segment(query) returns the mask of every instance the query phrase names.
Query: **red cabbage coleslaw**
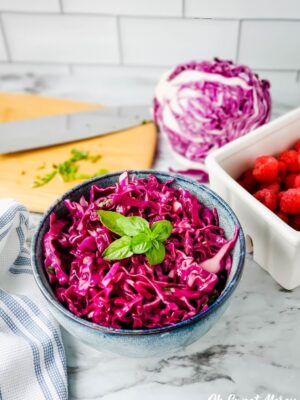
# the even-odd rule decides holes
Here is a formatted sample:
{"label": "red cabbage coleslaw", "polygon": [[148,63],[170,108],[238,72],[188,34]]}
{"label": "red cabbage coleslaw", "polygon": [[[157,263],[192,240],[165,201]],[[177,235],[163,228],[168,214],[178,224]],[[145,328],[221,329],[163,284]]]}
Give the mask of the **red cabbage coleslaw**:
{"label": "red cabbage coleslaw", "polygon": [[[58,218],[53,212],[50,217],[50,228],[43,238],[44,254],[44,264],[48,279],[59,302],[77,316],[100,325],[117,329],[148,329],[172,325],[192,317],[205,310],[219,297],[225,286],[232,264],[231,252],[237,240],[239,231],[237,226],[232,238],[226,238],[224,230],[219,224],[218,211],[205,206],[189,191],[171,186],[173,179],[167,182],[159,182],[153,174],[141,180],[124,172],[120,177],[118,183],[110,187],[91,186],[89,199],[83,197],[78,201],[65,200],[67,212],[64,218]],[[145,254],[134,254],[127,258],[115,261],[103,259],[104,250],[119,237],[102,224],[98,214],[99,210],[115,211],[125,216],[139,216],[147,220],[150,226],[158,221],[167,220],[172,224],[172,232],[165,242],[165,257],[160,264],[150,265]]]}

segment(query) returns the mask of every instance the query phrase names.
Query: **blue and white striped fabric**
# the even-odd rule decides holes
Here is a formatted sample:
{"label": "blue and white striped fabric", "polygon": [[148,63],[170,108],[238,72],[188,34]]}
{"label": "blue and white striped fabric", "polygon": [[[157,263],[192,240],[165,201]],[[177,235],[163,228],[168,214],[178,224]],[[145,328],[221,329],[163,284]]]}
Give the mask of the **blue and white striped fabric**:
{"label": "blue and white striped fabric", "polygon": [[0,199],[0,400],[64,400],[68,398],[66,367],[65,354],[58,325],[48,311],[47,306],[37,288],[32,274],[29,251],[26,245],[26,238],[28,230],[28,213],[25,207],[12,200]]}

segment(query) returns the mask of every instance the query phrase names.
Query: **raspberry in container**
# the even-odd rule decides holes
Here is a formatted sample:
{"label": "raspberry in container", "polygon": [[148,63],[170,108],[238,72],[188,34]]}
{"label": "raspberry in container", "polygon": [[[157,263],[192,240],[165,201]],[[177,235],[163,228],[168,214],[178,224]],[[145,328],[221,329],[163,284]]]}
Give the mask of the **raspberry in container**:
{"label": "raspberry in container", "polygon": [[[298,158],[300,143],[300,107],[277,119],[230,143],[208,156],[206,163],[209,172],[211,187],[229,203],[240,219],[247,238],[247,247],[249,252],[253,252],[253,259],[274,278],[285,289],[291,290],[300,285],[300,225],[298,187],[300,179],[298,169]],[[272,159],[268,159],[267,177],[264,188],[256,177],[264,179],[264,170],[266,166],[262,159],[256,163],[255,174],[247,172],[244,177],[243,187],[237,180],[242,172],[253,169],[255,160],[263,155],[268,156],[275,156],[277,163]],[[270,177],[274,178],[276,170],[280,182],[268,181]],[[255,198],[250,192],[256,193]]]}
{"label": "raspberry in container", "polygon": [[291,149],[285,150],[277,155],[262,155],[256,158],[253,165],[238,177],[237,182],[266,207],[273,212],[286,223],[293,228],[298,231],[300,230],[299,222],[300,214],[300,151],[298,150],[300,141],[299,139]]}

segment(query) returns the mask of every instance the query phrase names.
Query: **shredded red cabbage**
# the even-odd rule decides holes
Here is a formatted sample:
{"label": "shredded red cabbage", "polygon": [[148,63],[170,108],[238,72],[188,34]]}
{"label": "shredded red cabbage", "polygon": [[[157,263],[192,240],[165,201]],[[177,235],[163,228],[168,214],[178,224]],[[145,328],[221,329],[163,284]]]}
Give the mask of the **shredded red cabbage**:
{"label": "shredded red cabbage", "polygon": [[214,61],[192,62],[180,65],[163,75],[157,86],[153,106],[153,113],[154,119],[161,131],[166,134],[174,151],[180,155],[191,161],[203,163],[207,155],[212,151],[264,124],[269,121],[271,110],[270,83],[265,80],[261,80],[249,67],[242,65],[237,65],[230,61],[215,59]]}
{"label": "shredded red cabbage", "polygon": [[[237,240],[238,227],[230,241],[225,236],[223,228],[219,226],[217,210],[208,208],[201,204],[196,197],[184,189],[171,187],[170,182],[160,183],[153,174],[146,179],[129,178],[124,172],[116,185],[104,188],[94,185],[90,188],[90,199],[81,198],[79,202],[64,200],[69,213],[62,219],[57,218],[55,214],[51,213],[49,230],[44,236],[44,263],[48,278],[58,300],[77,316],[106,327],[129,329],[154,328],[173,324],[191,317],[208,307],[221,293],[225,286],[232,262],[230,252]],[[100,209],[116,211],[127,216],[138,215],[148,220],[150,225],[157,220],[167,219],[173,224],[172,235],[165,241],[166,253],[164,261],[156,266],[149,265],[144,254],[132,256],[120,261],[105,261],[100,255],[117,236],[102,225],[96,211]]]}
{"label": "shredded red cabbage", "polygon": [[173,168],[169,168],[169,171],[176,174],[188,176],[200,183],[208,183],[209,181],[209,174],[203,169],[196,169],[178,170],[174,170]]}

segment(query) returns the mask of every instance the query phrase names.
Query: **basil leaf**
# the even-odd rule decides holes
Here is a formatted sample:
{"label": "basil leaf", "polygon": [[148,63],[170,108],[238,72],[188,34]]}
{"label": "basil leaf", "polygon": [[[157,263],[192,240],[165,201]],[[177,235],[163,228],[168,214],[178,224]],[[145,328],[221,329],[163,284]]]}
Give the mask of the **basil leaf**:
{"label": "basil leaf", "polygon": [[157,248],[153,246],[152,247],[149,251],[146,252],[146,256],[149,263],[149,264],[154,265],[160,264],[164,259],[165,257],[165,247],[161,242],[157,242],[158,244]]}
{"label": "basil leaf", "polygon": [[141,233],[132,238],[132,250],[134,254],[141,254],[145,253],[150,249],[152,245],[151,240],[148,234],[146,233]]}
{"label": "basil leaf", "polygon": [[113,242],[107,247],[102,255],[102,257],[106,260],[120,260],[131,256],[133,253],[131,249],[131,238],[127,236],[124,236],[119,239],[118,239]]}
{"label": "basil leaf", "polygon": [[126,217],[122,219],[118,220],[118,224],[119,228],[123,231],[125,235],[132,236],[132,237],[149,230],[149,225],[148,221],[141,217],[137,216],[132,216],[130,217]]}
{"label": "basil leaf", "polygon": [[155,239],[161,242],[164,241],[171,235],[172,231],[173,228],[171,223],[167,220],[163,220],[155,222],[154,222],[151,227],[152,235],[151,235],[153,239]]}
{"label": "basil leaf", "polygon": [[119,224],[121,220],[126,220],[126,217],[121,214],[117,212],[101,210],[98,210],[97,213],[100,217],[102,224],[108,228],[111,231],[121,236],[122,236],[126,235],[124,231]]}
{"label": "basil leaf", "polygon": [[172,224],[166,220],[158,221],[153,224],[150,230],[148,221],[141,217],[135,216],[126,217],[119,213],[111,211],[99,210],[97,212],[103,225],[107,227],[111,231],[123,237],[111,243],[103,253],[102,257],[107,260],[120,260],[129,257],[134,254],[146,254],[148,260],[151,265],[159,264],[164,260],[165,254],[165,247],[161,242],[165,241],[170,235],[172,231]]}
{"label": "basil leaf", "polygon": [[159,248],[159,242],[156,240],[152,240],[152,244],[154,248],[158,250]]}

